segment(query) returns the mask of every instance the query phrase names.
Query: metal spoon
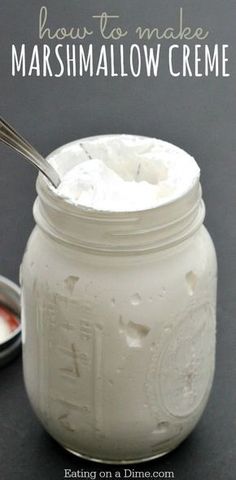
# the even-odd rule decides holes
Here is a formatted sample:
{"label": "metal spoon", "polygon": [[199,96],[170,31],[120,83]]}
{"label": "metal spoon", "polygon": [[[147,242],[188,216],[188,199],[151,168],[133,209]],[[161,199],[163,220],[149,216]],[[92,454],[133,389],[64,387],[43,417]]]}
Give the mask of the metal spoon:
{"label": "metal spoon", "polygon": [[58,187],[61,181],[59,176],[55,169],[50,165],[44,157],[28,142],[21,136],[4,120],[0,116],[0,141],[6,144],[21,154],[26,158],[39,170],[47,177],[54,187]]}

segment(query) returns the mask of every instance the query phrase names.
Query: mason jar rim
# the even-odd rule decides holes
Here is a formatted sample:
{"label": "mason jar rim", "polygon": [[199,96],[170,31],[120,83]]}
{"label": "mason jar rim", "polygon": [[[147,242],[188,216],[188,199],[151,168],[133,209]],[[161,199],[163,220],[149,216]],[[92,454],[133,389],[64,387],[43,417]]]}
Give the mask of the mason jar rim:
{"label": "mason jar rim", "polygon": [[[89,207],[79,204],[76,205],[68,201],[67,199],[60,196],[51,188],[48,179],[43,174],[39,172],[36,184],[37,192],[40,190],[47,192],[48,199],[54,200],[60,204],[60,208],[69,211],[75,215],[79,215],[84,213],[92,216],[96,215],[99,217],[111,217],[115,216],[120,217],[140,213],[145,214],[145,212],[159,210],[163,207],[167,207],[172,205],[186,196],[193,190],[196,185],[200,183],[199,177],[196,177],[190,185],[179,194],[156,206],[148,208],[135,210],[116,211],[112,210],[105,210]],[[116,137],[124,135],[131,138],[149,139],[153,138],[145,135],[114,133],[102,134],[80,138],[66,143],[53,150],[46,158],[47,161],[54,155],[55,155],[67,147],[74,145],[79,142],[84,142],[103,138]],[[169,142],[162,140],[163,142],[168,144]]]}
{"label": "mason jar rim", "polygon": [[[130,237],[129,244],[131,250],[131,239],[137,240],[137,238],[142,236],[145,242],[144,233],[147,237],[148,234],[155,236],[158,244],[158,235],[162,237],[172,237],[174,230],[183,237],[189,236],[202,224],[205,214],[205,210],[202,198],[201,185],[198,177],[190,186],[188,190],[183,192],[181,195],[153,208],[133,211],[112,211],[98,210],[80,205],[74,205],[63,198],[57,195],[49,185],[48,180],[41,174],[39,174],[36,185],[37,190],[39,197],[35,204],[34,210],[36,222],[45,230],[55,236],[73,243],[73,240],[77,245],[78,241],[77,236],[82,237],[81,226],[75,230],[74,226],[71,232],[63,230],[62,225],[67,225],[67,230],[70,230],[71,222],[77,223],[81,223],[84,230],[88,229],[88,235],[91,231],[92,225],[96,226],[98,230],[95,234],[100,235],[99,240],[100,247],[102,247],[101,241],[105,239],[102,230],[106,228],[111,231],[112,241],[117,243],[116,247],[118,248],[118,238],[121,243],[120,247],[122,250],[122,240],[126,245],[125,237]],[[66,144],[53,151],[50,155],[54,155],[64,147],[78,142],[78,140]],[[104,135],[100,135],[81,139],[82,141],[104,137]],[[89,242],[84,237],[83,241],[88,245]],[[110,137],[115,135],[105,135]],[[169,228],[170,232],[166,232]],[[184,231],[188,228],[188,232]]]}

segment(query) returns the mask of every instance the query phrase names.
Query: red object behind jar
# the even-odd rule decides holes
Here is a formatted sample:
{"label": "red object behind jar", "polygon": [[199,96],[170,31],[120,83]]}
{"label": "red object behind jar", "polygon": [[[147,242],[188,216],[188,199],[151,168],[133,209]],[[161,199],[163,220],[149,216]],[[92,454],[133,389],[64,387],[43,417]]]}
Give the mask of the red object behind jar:
{"label": "red object behind jar", "polygon": [[19,286],[14,283],[6,278],[0,275],[0,322],[6,327],[6,335],[1,339],[0,337],[0,367],[3,366],[17,356],[21,349],[21,331],[20,308],[20,290]]}
{"label": "red object behind jar", "polygon": [[20,325],[20,321],[17,319],[16,315],[11,312],[7,307],[3,306],[0,305],[0,321],[3,321],[8,327],[10,332],[12,332]]}

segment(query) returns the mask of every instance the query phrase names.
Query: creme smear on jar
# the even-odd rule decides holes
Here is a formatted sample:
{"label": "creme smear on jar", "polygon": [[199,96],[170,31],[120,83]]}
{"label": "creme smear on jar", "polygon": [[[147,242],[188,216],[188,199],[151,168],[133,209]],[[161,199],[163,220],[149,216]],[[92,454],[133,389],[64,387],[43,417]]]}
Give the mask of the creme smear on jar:
{"label": "creme smear on jar", "polygon": [[48,158],[63,180],[56,190],[40,175],[37,182],[38,195],[34,207],[36,226],[30,237],[22,265],[22,304],[24,375],[28,395],[38,417],[46,429],[64,448],[77,455],[96,461],[111,463],[136,463],[161,456],[172,450],[188,436],[198,421],[207,403],[213,379],[215,360],[216,282],[217,269],[215,251],[211,238],[203,224],[205,212],[200,181],[200,170],[194,158],[174,145],[156,139],[126,135],[105,135],[75,141],[56,150]]}

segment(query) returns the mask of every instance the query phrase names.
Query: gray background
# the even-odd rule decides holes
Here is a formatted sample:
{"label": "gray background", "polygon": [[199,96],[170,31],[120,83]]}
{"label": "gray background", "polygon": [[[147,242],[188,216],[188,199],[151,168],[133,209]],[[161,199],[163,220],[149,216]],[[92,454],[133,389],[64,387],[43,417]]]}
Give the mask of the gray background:
{"label": "gray background", "polygon": [[[207,211],[206,224],[215,242],[219,261],[219,288],[217,366],[213,391],[206,411],[195,431],[177,450],[165,458],[136,468],[140,470],[173,470],[177,479],[235,479],[236,418],[235,413],[236,395],[235,380],[236,346],[235,342],[236,224],[235,217],[236,137],[235,133],[236,115],[235,77],[236,73],[235,49],[236,31],[235,26],[236,0],[181,0],[109,0],[105,1],[79,0],[46,0],[42,3],[38,1],[0,0],[0,24],[1,46],[0,52],[1,114],[9,120],[45,154],[61,144],[83,136],[102,133],[123,132],[156,136],[177,144],[186,149],[195,156],[202,170],[202,182]],[[208,43],[226,43],[230,45],[230,79],[172,79],[163,68],[159,79],[148,79],[143,76],[137,79],[71,78],[52,79],[11,77],[11,43],[18,45],[25,42],[29,46],[38,42],[37,29],[38,13],[42,4],[48,6],[51,26],[89,24],[91,15],[104,11],[121,15],[121,23],[132,29],[140,23],[154,25],[176,25],[178,16],[178,7],[184,7],[186,23],[194,26],[203,25],[211,31]],[[67,454],[45,433],[32,412],[23,387],[21,361],[19,359],[0,372],[0,475],[3,480],[14,479],[62,479],[64,467],[92,470],[105,469],[77,459]],[[27,238],[33,226],[32,207],[35,191],[36,172],[18,156],[1,144],[0,154],[0,273],[17,281],[19,266]],[[128,44],[133,41],[132,36],[123,41]]]}

